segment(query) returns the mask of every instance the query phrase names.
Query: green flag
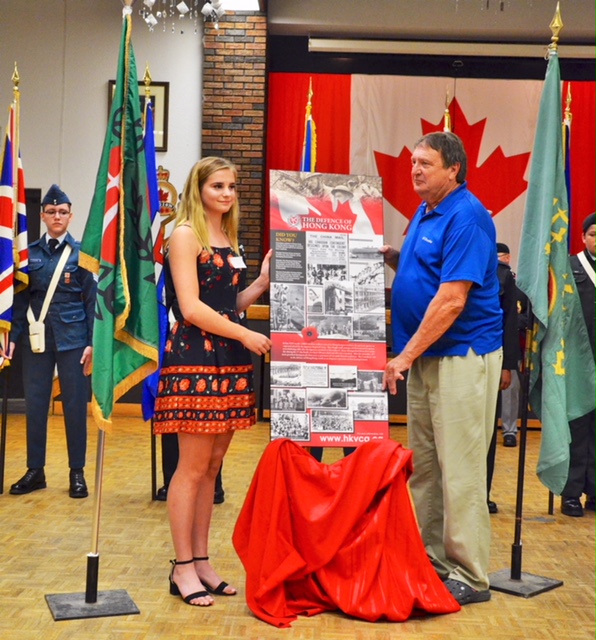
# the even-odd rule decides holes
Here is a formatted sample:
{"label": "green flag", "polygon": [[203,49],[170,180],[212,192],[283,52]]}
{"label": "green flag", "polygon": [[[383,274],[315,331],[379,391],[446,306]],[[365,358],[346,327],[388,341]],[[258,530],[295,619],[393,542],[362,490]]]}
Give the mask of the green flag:
{"label": "green flag", "polygon": [[594,409],[595,385],[594,361],[568,256],[568,201],[565,181],[562,136],[562,103],[559,61],[556,47],[551,47],[538,118],[521,240],[517,284],[530,300],[534,317],[530,358],[530,405],[542,423],[542,440],[537,472],[541,481],[556,495],[562,492],[568,476],[570,435],[568,422]]}
{"label": "green flag", "polygon": [[151,220],[147,202],[147,178],[143,144],[143,131],[135,60],[131,42],[131,16],[125,15],[116,82],[107,131],[89,215],[82,241],[80,265],[99,275],[93,341],[92,406],[93,415],[100,428],[110,430],[114,403],[125,393],[157,368],[159,336],[151,225]]}

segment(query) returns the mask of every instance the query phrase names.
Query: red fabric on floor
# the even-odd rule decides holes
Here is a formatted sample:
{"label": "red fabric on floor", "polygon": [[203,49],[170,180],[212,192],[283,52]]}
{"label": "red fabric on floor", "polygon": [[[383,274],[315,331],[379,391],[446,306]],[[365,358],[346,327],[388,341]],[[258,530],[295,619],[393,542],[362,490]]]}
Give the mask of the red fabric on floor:
{"label": "red fabric on floor", "polygon": [[246,570],[246,594],[248,606],[257,617],[277,627],[288,627],[300,615],[311,615],[338,609],[349,615],[366,620],[405,621],[412,615],[452,613],[461,609],[439,578],[427,557],[418,529],[406,484],[412,470],[412,452],[391,440],[367,443],[348,456],[331,465],[319,463],[302,447],[286,438],[271,442],[262,455],[234,530],[233,544]]}

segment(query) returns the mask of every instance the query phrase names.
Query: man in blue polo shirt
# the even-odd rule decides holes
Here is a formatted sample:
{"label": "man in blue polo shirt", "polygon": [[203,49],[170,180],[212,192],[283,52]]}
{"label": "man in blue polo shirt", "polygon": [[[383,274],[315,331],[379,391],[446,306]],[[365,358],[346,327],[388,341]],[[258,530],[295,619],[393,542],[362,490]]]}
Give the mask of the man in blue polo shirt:
{"label": "man in blue polo shirt", "polygon": [[[461,140],[451,132],[427,134],[416,143],[412,156],[412,177],[414,190],[423,200],[411,223],[402,250],[392,292],[393,351],[399,354],[386,365],[384,384],[391,394],[397,393],[397,383],[409,369],[407,385],[409,447],[413,450],[414,472],[409,482],[423,541],[428,554],[447,587],[460,604],[490,600],[488,573],[490,542],[490,523],[486,500],[486,457],[491,438],[501,371],[502,351],[502,316],[498,295],[496,232],[490,214],[466,186],[467,157]],[[391,262],[397,253],[390,247],[384,247],[386,262]]]}

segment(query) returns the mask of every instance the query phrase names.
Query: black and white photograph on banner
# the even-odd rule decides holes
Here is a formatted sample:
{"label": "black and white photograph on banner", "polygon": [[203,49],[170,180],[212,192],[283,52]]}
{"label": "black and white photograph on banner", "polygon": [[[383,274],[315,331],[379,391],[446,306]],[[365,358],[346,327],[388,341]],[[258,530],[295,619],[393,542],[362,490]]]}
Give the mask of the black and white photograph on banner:
{"label": "black and white photograph on banner", "polygon": [[308,266],[307,271],[307,283],[314,285],[321,285],[331,280],[336,281],[346,281],[348,278],[348,270],[346,264],[322,263],[316,263]]}
{"label": "black and white photograph on banner", "polygon": [[360,392],[366,392],[377,393],[382,391],[383,371],[372,371],[358,370],[357,377],[357,390]]}
{"label": "black and white photograph on banner", "polygon": [[350,433],[354,433],[354,423],[351,411],[342,411],[314,409],[311,414],[311,430],[314,432],[327,432]]}
{"label": "black and white photograph on banner", "polygon": [[382,261],[378,260],[377,261],[355,262],[350,262],[350,279],[355,285],[362,286],[384,286],[385,280],[384,266]]}
{"label": "black and white photograph on banner", "polygon": [[328,315],[350,315],[353,311],[354,307],[353,294],[353,286],[351,282],[346,282],[330,281],[323,284],[324,313]]}
{"label": "black and white photograph on banner", "polygon": [[361,261],[384,262],[382,256],[379,250],[384,244],[384,238],[380,235],[365,237],[356,237],[350,236],[348,243],[349,263]]}
{"label": "black and white photograph on banner", "polygon": [[336,388],[357,389],[358,379],[358,370],[356,366],[329,365],[329,381],[331,387]]}
{"label": "black and white photograph on banner", "polygon": [[270,305],[271,327],[271,331],[299,332],[305,327],[305,289],[304,285],[298,284],[272,283],[270,290]]}
{"label": "black and white photograph on banner", "polygon": [[353,414],[354,420],[388,420],[388,402],[386,394],[382,393],[374,394],[368,394],[355,393],[348,395],[349,407]]}
{"label": "black and white photograph on banner", "polygon": [[307,312],[310,314],[315,313],[323,313],[323,288],[316,286],[308,286],[307,289]]}
{"label": "black and white photograph on banner", "polygon": [[355,314],[353,317],[353,339],[357,341],[377,342],[386,340],[386,319],[385,315],[375,314],[377,315],[361,315]]}
{"label": "black and white photograph on banner", "polygon": [[347,390],[335,388],[329,389],[313,389],[309,388],[307,391],[307,408],[328,408],[332,409],[336,408],[347,409],[348,407]]}
{"label": "black and white photograph on banner", "polygon": [[385,314],[385,293],[383,288],[367,286],[365,287],[356,285],[354,288],[354,308],[355,312]]}
{"label": "black and white photograph on banner", "polygon": [[271,428],[271,439],[284,438],[288,438],[297,441],[307,441],[310,439],[309,416],[307,413],[280,413],[272,411],[270,420]]}
{"label": "black and white photograph on banner", "polygon": [[273,388],[271,394],[271,409],[275,411],[291,411],[304,412],[306,409],[306,390],[303,388]]}
{"label": "black and white photograph on banner", "polygon": [[272,362],[270,366],[270,370],[271,386],[288,386],[299,387],[304,386],[302,383],[302,367],[301,363],[287,362]]}

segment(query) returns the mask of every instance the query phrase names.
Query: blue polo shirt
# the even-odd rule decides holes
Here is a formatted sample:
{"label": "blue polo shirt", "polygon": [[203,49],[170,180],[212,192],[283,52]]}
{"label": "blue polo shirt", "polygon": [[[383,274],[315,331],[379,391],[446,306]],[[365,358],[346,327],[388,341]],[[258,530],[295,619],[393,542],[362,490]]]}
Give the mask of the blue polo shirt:
{"label": "blue polo shirt", "polygon": [[398,272],[393,282],[391,308],[392,314],[393,352],[400,353],[419,326],[428,306],[443,282],[472,281],[472,285],[463,311],[446,333],[425,352],[423,356],[465,356],[471,347],[479,356],[499,349],[502,345],[502,312],[498,299],[499,286],[497,272],[496,231],[489,213],[479,200],[469,191],[465,182],[445,198],[434,211],[426,213],[426,202],[420,206],[411,223],[401,252]]}

